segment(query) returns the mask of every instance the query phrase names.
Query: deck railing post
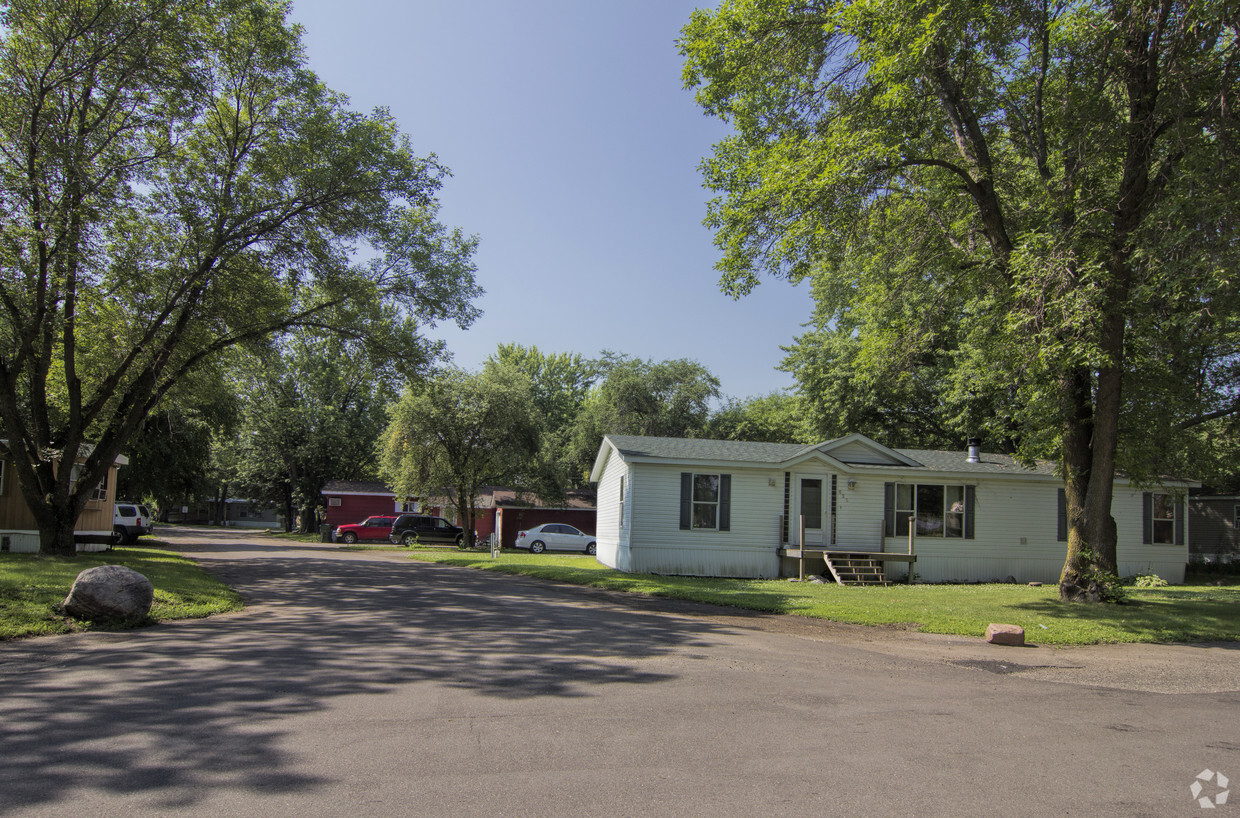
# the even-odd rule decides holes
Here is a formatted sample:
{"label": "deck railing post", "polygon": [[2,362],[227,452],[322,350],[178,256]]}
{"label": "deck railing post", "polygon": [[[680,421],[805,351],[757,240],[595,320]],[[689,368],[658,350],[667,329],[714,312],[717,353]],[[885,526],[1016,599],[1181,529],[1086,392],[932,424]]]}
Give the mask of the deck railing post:
{"label": "deck railing post", "polygon": [[[908,557],[914,557],[914,549],[916,518],[915,516],[909,516],[909,523],[908,546]],[[907,584],[913,584],[914,576],[914,561],[910,559],[907,580]]]}
{"label": "deck railing post", "polygon": [[799,533],[799,581],[804,581],[805,551],[805,524],[804,515],[800,515],[798,527]]}

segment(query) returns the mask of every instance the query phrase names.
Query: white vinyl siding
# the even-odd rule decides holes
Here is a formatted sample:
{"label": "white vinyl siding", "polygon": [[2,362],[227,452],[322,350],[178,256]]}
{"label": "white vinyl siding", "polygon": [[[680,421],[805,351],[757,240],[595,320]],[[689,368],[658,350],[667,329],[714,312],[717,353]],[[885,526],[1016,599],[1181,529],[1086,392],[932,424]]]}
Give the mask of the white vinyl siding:
{"label": "white vinyl siding", "polygon": [[876,465],[893,465],[897,462],[888,454],[875,450],[861,442],[857,441],[828,450],[830,455],[841,462],[850,463]]}
{"label": "white vinyl siding", "polygon": [[[598,486],[596,500],[596,558],[606,566],[629,572],[627,553],[629,522],[632,518],[631,498],[632,494],[632,482],[627,464],[614,452],[609,452]],[[622,480],[624,485],[624,507],[621,511],[621,486]]]}
{"label": "white vinyl siding", "polygon": [[[774,578],[778,575],[779,517],[782,507],[782,472],[766,469],[757,470],[731,469],[731,492],[730,531],[679,529],[681,473],[688,470],[682,467],[639,463],[631,467],[627,490],[631,503],[631,533],[628,546],[633,571],[701,576]],[[600,497],[600,510],[605,501]]]}

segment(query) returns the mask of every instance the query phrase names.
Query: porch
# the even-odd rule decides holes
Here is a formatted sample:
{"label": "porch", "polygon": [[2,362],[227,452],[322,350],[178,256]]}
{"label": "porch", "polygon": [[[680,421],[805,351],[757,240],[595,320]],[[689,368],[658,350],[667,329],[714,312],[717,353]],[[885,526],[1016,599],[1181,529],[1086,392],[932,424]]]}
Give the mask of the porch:
{"label": "porch", "polygon": [[803,580],[807,572],[820,573],[825,565],[827,575],[831,576],[838,585],[889,585],[893,582],[887,578],[887,562],[902,563],[908,565],[907,582],[911,583],[914,575],[913,566],[917,558],[914,554],[905,554],[882,552],[836,550],[810,546],[803,549],[793,546],[780,547],[777,552],[781,558],[781,567],[789,565],[789,560],[797,567],[787,575],[797,576]]}

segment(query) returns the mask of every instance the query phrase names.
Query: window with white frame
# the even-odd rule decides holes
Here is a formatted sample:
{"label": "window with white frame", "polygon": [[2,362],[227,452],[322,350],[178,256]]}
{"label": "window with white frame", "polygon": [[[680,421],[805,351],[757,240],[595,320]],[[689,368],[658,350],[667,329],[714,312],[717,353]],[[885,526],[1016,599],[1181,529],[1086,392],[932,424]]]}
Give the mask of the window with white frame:
{"label": "window with white frame", "polygon": [[[88,497],[88,502],[102,501],[106,501],[107,497],[107,476],[106,472],[99,484],[93,489]],[[82,470],[82,464],[74,464],[71,468],[69,490],[71,494],[74,491],[80,478]]]}
{"label": "window with white frame", "polygon": [[1175,544],[1176,502],[1171,494],[1154,493],[1152,498],[1151,511],[1151,520],[1152,542],[1159,544]]}
{"label": "window with white frame", "polygon": [[887,527],[889,535],[908,536],[910,518],[914,518],[916,537],[972,538],[971,527],[968,522],[968,505],[971,500],[969,488],[963,485],[955,485],[896,483],[890,485],[888,493],[889,522]]}
{"label": "window with white frame", "polygon": [[106,502],[107,498],[107,475],[106,473],[98,485],[97,485],[88,499],[92,501]]}
{"label": "window with white frame", "polygon": [[715,529],[718,525],[718,513],[720,476],[716,474],[693,474],[692,525],[694,529]]}
{"label": "window with white frame", "polygon": [[625,476],[621,474],[619,482],[619,527],[623,527],[624,523],[624,510],[625,488]]}

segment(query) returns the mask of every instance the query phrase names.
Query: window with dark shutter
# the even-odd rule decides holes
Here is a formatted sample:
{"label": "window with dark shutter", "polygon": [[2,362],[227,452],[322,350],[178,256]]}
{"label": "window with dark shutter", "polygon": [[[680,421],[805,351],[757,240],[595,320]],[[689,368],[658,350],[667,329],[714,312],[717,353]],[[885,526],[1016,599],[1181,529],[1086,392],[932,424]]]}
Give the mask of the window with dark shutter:
{"label": "window with dark shutter", "polygon": [[730,512],[731,476],[726,474],[681,473],[680,517],[679,526],[682,530],[730,530]]}
{"label": "window with dark shutter", "polygon": [[896,484],[893,482],[884,483],[884,518],[886,522],[886,536],[895,536],[896,529],[895,522],[895,504]]}
{"label": "window with dark shutter", "polygon": [[692,473],[681,473],[680,505],[679,514],[679,528],[683,530],[691,529],[692,525],[692,511],[693,477]]}

